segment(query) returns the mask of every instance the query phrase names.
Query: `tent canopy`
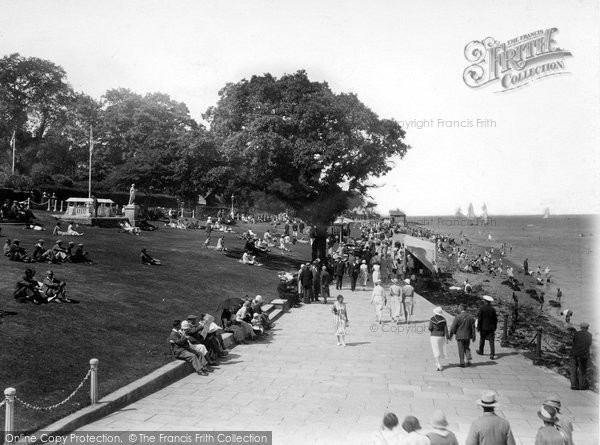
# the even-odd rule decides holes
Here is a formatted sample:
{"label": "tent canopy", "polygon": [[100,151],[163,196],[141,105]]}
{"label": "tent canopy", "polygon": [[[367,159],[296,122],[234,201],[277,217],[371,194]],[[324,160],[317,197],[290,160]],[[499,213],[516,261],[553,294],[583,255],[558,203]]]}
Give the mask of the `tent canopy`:
{"label": "tent canopy", "polygon": [[404,244],[406,250],[410,253],[432,272],[435,272],[434,263],[437,259],[437,252],[435,243],[408,235],[404,234],[394,234],[393,239],[394,242],[398,241]]}
{"label": "tent canopy", "polygon": [[352,223],[355,221],[351,219],[346,217],[338,217],[334,222],[334,224],[347,224]]}

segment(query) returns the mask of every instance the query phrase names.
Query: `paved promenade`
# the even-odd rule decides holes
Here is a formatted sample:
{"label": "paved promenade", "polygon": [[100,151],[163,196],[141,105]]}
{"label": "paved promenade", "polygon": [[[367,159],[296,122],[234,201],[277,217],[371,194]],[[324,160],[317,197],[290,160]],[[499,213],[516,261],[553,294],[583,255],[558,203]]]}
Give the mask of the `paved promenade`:
{"label": "paved promenade", "polygon": [[163,431],[186,430],[273,430],[274,444],[341,444],[368,443],[386,411],[393,411],[401,419],[408,414],[415,414],[427,429],[431,412],[436,408],[443,409],[460,443],[464,443],[471,421],[482,413],[475,401],[483,390],[496,389],[502,403],[500,414],[509,420],[518,443],[531,445],[541,423],[536,413],[545,396],[557,392],[563,403],[563,414],[575,422],[574,440],[576,444],[598,445],[598,396],[590,391],[571,391],[568,380],[544,368],[536,367],[512,350],[500,348],[497,341],[497,361],[474,354],[474,365],[469,368],[459,368],[455,340],[448,345],[449,359],[443,372],[435,371],[427,327],[434,306],[417,295],[415,323],[398,327],[388,323],[381,326],[374,324],[374,311],[370,305],[370,292],[344,290],[342,292],[348,304],[350,327],[346,348],[337,346],[332,323],[331,305],[314,304],[295,309],[281,318],[268,341],[239,346],[233,350],[228,361],[208,377],[191,375],[150,396],[82,429],[90,431],[125,430]]}

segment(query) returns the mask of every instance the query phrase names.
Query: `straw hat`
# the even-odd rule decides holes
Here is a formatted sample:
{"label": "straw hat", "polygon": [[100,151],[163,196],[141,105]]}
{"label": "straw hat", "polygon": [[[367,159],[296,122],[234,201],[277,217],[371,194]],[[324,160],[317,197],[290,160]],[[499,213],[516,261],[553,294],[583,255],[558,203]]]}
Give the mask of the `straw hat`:
{"label": "straw hat", "polygon": [[441,316],[443,312],[442,308],[438,306],[433,309],[433,313],[436,315],[440,315]]}
{"label": "straw hat", "polygon": [[541,407],[541,408],[538,412],[538,417],[544,421],[545,422],[557,423],[558,421],[557,412],[556,408],[555,408],[551,406],[545,405]]}
{"label": "straw hat", "polygon": [[398,284],[398,279],[394,278],[392,278],[391,281],[392,283],[397,284]]}
{"label": "straw hat", "polygon": [[485,295],[482,298],[486,301],[491,302],[495,301],[494,300],[491,296]]}
{"label": "straw hat", "polygon": [[258,302],[262,302],[263,299],[261,295],[256,295],[255,300]]}
{"label": "straw hat", "polygon": [[410,284],[410,279],[406,278],[408,279],[406,279],[403,281],[407,284]]}
{"label": "straw hat", "polygon": [[557,394],[553,394],[549,396],[548,396],[544,402],[543,401],[543,405],[548,406],[555,408],[559,411],[561,407],[561,403],[560,399]]}
{"label": "straw hat", "polygon": [[486,407],[498,407],[499,405],[496,398],[496,393],[493,391],[487,391],[482,394],[481,399],[476,401],[476,402],[479,406]]}
{"label": "straw hat", "polygon": [[448,424],[445,413],[443,411],[439,410],[435,410],[432,415],[431,420],[431,424],[433,428],[442,429],[446,429],[448,425]]}

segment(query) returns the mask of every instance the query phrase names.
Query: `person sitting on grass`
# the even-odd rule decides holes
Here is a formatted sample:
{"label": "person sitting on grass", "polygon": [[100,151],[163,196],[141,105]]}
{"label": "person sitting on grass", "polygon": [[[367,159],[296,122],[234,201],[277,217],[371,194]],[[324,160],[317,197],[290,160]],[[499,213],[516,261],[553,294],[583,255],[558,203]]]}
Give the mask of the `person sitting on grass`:
{"label": "person sitting on grass", "polygon": [[241,260],[243,264],[251,265],[260,266],[261,264],[257,262],[255,256],[251,255],[250,251],[246,250],[243,255]]}
{"label": "person sitting on grass", "polygon": [[13,295],[18,302],[24,303],[30,301],[36,304],[40,304],[46,301],[46,300],[41,292],[40,284],[35,278],[35,269],[27,268],[21,280],[17,281]]}
{"label": "person sitting on grass", "polygon": [[130,224],[129,221],[123,221],[125,222],[120,222],[119,225],[123,231],[127,233],[136,235],[140,235],[141,231],[138,227],[135,227]]}
{"label": "person sitting on grass", "polygon": [[62,245],[62,240],[57,240],[55,244],[52,249],[52,254],[53,262],[64,262],[68,259],[67,251]]}
{"label": "person sitting on grass", "polygon": [[66,249],[67,253],[67,262],[71,262],[73,254],[74,254],[75,244],[74,242],[70,241]]}
{"label": "person sitting on grass", "polygon": [[90,259],[89,255],[89,252],[83,250],[84,245],[80,243],[73,254],[70,259],[72,263],[84,263],[91,264],[94,262]]}
{"label": "person sitting on grass", "polygon": [[66,283],[55,278],[52,270],[48,270],[46,276],[43,281],[42,292],[46,297],[49,302],[54,301],[58,303],[63,302],[72,302],[66,295],[65,286],[66,288]]}
{"label": "person sitting on grass", "polygon": [[181,320],[174,320],[172,324],[172,329],[168,340],[173,354],[176,359],[183,360],[191,363],[196,373],[203,376],[208,376],[207,361],[203,356],[199,357],[197,353],[191,347],[189,342],[183,333],[180,331],[181,327]]}
{"label": "person sitting on grass", "polygon": [[12,243],[10,239],[7,239],[3,247],[3,251],[4,255],[8,257],[10,253],[11,249]]}
{"label": "person sitting on grass", "polygon": [[9,258],[11,261],[24,262],[32,262],[31,258],[27,254],[26,249],[20,246],[20,240],[15,239],[12,244],[10,248],[9,254]]}
{"label": "person sitting on grass", "polygon": [[82,236],[83,234],[76,231],[75,231],[73,222],[68,225],[67,231],[65,234],[65,235],[72,236]]}
{"label": "person sitting on grass", "polygon": [[279,249],[283,252],[289,252],[290,250],[285,245],[285,241],[283,236],[282,235],[279,239]]}
{"label": "person sitting on grass", "polygon": [[161,261],[155,258],[154,258],[149,254],[148,254],[146,249],[142,247],[140,256],[142,264],[147,265],[161,265]]}
{"label": "person sitting on grass", "polygon": [[44,240],[39,238],[34,247],[32,254],[32,259],[37,262],[41,262],[48,261],[51,256],[51,251],[45,249],[44,244]]}
{"label": "person sitting on grass", "polygon": [[227,250],[224,246],[224,236],[220,236],[217,241],[216,248],[217,251],[227,251]]}

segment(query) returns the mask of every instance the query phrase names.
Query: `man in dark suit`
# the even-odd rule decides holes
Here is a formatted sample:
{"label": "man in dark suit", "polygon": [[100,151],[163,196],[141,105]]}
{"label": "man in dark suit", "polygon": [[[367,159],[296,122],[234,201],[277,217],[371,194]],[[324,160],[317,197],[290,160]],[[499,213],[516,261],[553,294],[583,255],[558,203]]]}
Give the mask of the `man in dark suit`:
{"label": "man in dark suit", "polygon": [[313,278],[312,272],[310,267],[310,263],[303,266],[298,278],[302,286],[303,294],[303,302],[306,304],[310,304],[312,298]]}
{"label": "man in dark suit", "polygon": [[342,282],[344,273],[346,269],[346,264],[343,258],[339,258],[335,264],[334,269],[334,274],[336,277],[336,290],[341,290],[342,288]]}
{"label": "man in dark suit", "polygon": [[354,262],[348,264],[348,274],[351,280],[351,291],[355,291],[357,279],[359,274],[360,267],[360,263],[358,257],[354,257]]}
{"label": "man in dark suit", "polygon": [[321,280],[320,278],[321,274],[320,261],[318,258],[313,261],[311,268],[312,276],[313,290],[312,301],[316,302],[319,301],[319,297],[321,293]]}
{"label": "man in dark suit", "polygon": [[588,331],[590,325],[586,322],[582,322],[580,325],[580,330],[575,333],[570,354],[570,371],[571,389],[576,390],[583,390],[588,389],[586,378],[588,360],[590,355],[590,349],[592,342],[592,336]]}
{"label": "man in dark suit", "polygon": [[460,304],[459,309],[460,313],[455,318],[450,330],[450,340],[455,335],[457,340],[460,364],[461,367],[465,367],[465,363],[464,359],[466,354],[466,366],[470,366],[472,358],[470,350],[470,342],[475,340],[476,336],[475,325],[475,320],[470,314],[466,312],[466,304]]}
{"label": "man in dark suit", "polygon": [[329,287],[331,282],[331,275],[328,273],[326,265],[322,265],[322,270],[320,276],[320,287],[321,287],[320,291],[323,298],[323,304],[327,304],[327,299],[330,295]]}
{"label": "man in dark suit", "polygon": [[485,295],[483,296],[484,304],[480,309],[477,316],[477,329],[480,333],[480,338],[479,347],[477,352],[480,356],[484,354],[485,341],[488,340],[490,344],[490,359],[495,360],[495,344],[494,339],[497,326],[497,314],[495,308],[490,304],[494,301],[492,297]]}

